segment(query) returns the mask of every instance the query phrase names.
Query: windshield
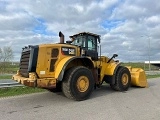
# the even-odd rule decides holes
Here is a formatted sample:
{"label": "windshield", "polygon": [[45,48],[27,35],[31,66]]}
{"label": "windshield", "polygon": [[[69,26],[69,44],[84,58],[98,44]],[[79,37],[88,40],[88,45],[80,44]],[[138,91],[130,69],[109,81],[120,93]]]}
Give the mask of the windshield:
{"label": "windshield", "polygon": [[85,43],[84,40],[85,42],[85,37],[83,36],[77,36],[72,38],[75,40],[70,44],[77,45],[83,47],[85,47]]}

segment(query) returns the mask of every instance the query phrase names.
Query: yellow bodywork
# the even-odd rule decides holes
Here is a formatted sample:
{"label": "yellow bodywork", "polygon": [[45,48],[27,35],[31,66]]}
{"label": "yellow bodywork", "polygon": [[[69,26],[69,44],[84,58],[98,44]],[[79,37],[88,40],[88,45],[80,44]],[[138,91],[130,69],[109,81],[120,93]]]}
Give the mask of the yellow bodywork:
{"label": "yellow bodywork", "polygon": [[[121,64],[118,62],[110,61],[112,62],[108,63],[107,62],[109,58],[108,58],[104,56],[100,56],[102,57],[98,60],[100,61],[94,62],[94,66],[98,68],[99,67],[101,68],[100,81],[102,81],[105,74],[106,75],[112,75],[110,76],[114,75],[114,72],[117,66]],[[146,77],[145,71],[143,69],[139,68],[133,68],[129,66],[125,66],[129,69],[131,76],[131,85],[133,86],[144,87],[148,87],[148,83]],[[124,81],[124,85],[126,81],[124,79],[123,83]]]}
{"label": "yellow bodywork", "polygon": [[[36,73],[34,72],[29,73],[29,77],[22,77],[18,69],[17,74],[12,76],[12,79],[18,82],[27,86],[33,87],[50,88],[56,88],[56,85],[58,77],[60,73],[61,72],[64,65],[67,61],[73,57],[74,56],[66,56],[61,54],[61,50],[62,44],[41,44],[43,45],[39,45],[39,49],[37,61]],[[57,60],[54,66],[56,69],[54,71],[50,71],[50,64],[52,59],[57,59]],[[51,57],[52,52],[51,54],[52,49],[55,49],[56,47],[59,51],[57,58]],[[68,45],[69,47],[71,46],[73,48],[78,49],[78,48],[74,46]],[[74,54],[79,54],[77,53],[76,53]],[[67,46],[66,44],[65,46]],[[76,51],[78,51],[77,49]]]}
{"label": "yellow bodywork", "polygon": [[119,63],[117,62],[112,62],[108,63],[106,62],[110,59],[108,57],[102,56],[101,56],[98,61],[94,62],[94,67],[96,68],[100,68],[101,69],[100,76],[100,81],[102,82],[104,76],[107,75],[113,75],[115,70],[115,69]]}
{"label": "yellow bodywork", "polygon": [[131,85],[134,86],[144,87],[148,87],[148,85],[145,72],[143,69],[139,68],[134,68],[128,67],[129,70],[131,74]]}
{"label": "yellow bodywork", "polygon": [[37,76],[34,72],[30,73],[29,72],[29,77],[28,78],[24,77],[23,78],[19,72],[19,70],[18,70],[16,75],[14,75],[13,74],[12,79],[15,80],[20,83],[26,86],[33,87],[49,88],[56,88],[56,82],[57,82],[55,78],[37,78]]}
{"label": "yellow bodywork", "polygon": [[55,69],[55,78],[58,78],[59,75],[62,70],[63,66],[65,65],[67,61],[71,59],[73,57],[66,57],[62,59],[61,59],[57,65],[56,68],[58,69]]}
{"label": "yellow bodywork", "polygon": [[[39,49],[38,56],[37,60],[36,73],[33,72],[29,73],[29,77],[27,78],[22,76],[18,71],[16,75],[13,75],[12,79],[17,81],[27,86],[35,87],[48,88],[55,88],[58,81],[59,80],[62,80],[65,70],[66,70],[72,67],[83,65],[86,66],[82,63],[85,62],[80,60],[81,59],[72,60],[74,61],[70,62],[72,58],[79,56],[80,58],[80,48],[75,46],[69,45],[65,45],[65,46],[74,48],[76,52],[74,56],[67,56],[62,54],[61,51],[61,47],[64,45],[62,44],[42,44],[44,45],[39,45]],[[96,68],[100,69],[99,77],[98,79],[99,83],[102,83],[105,75],[112,76],[114,76],[119,65],[121,64],[112,60],[112,61],[108,63],[106,62],[110,59],[108,57],[102,56],[100,57],[99,57],[98,61],[92,61],[91,58],[89,57],[87,57],[88,61],[91,61],[92,64],[93,62],[93,67]],[[131,83],[133,86],[146,87],[148,86],[145,73],[143,69],[138,68],[134,68],[128,67],[129,70],[131,74]],[[87,87],[86,86],[88,85],[87,81],[86,77],[84,81],[80,79],[78,84],[77,85],[80,91],[85,91]],[[57,57],[52,57],[52,52],[51,52],[54,47],[55,50],[55,48],[59,50]],[[56,59],[56,61],[53,67],[53,68],[52,72],[50,69],[51,65],[50,64],[52,60],[53,60]],[[124,85],[126,81],[125,80],[125,75],[124,78]],[[85,64],[88,65],[88,64],[89,63]]]}
{"label": "yellow bodywork", "polygon": [[29,73],[29,78],[24,77],[23,78],[19,72],[19,70],[18,70],[16,75],[14,75],[13,74],[12,79],[15,80],[20,83],[27,86],[34,87],[35,87],[36,83],[36,81],[37,77],[35,73]]}

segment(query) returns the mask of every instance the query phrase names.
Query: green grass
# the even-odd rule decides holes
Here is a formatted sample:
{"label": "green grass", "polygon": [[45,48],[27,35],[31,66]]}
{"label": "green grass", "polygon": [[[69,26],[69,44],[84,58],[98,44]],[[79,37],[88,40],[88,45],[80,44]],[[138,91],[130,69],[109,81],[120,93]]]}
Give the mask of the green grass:
{"label": "green grass", "polygon": [[[148,69],[149,71],[149,67],[148,64],[146,64],[139,62],[131,63],[133,62],[129,62],[127,63],[122,63],[123,66],[131,66],[133,68],[141,68],[147,71]],[[158,70],[159,68],[155,66],[151,65],[151,70]]]}
{"label": "green grass", "polygon": [[40,92],[44,92],[47,90],[38,88],[24,87],[14,87],[12,88],[0,88],[0,97],[14,96],[19,95],[27,94]]}
{"label": "green grass", "polygon": [[143,69],[144,67],[144,63],[133,63],[127,62],[129,63],[122,63],[123,66],[130,66],[134,68],[138,68],[136,67],[141,68]]}
{"label": "green grass", "polygon": [[157,75],[146,75],[147,77],[147,79],[160,77],[160,74],[155,74]]}
{"label": "green grass", "polygon": [[13,68],[15,67],[11,68],[8,68],[7,67],[6,72],[11,73],[16,73],[18,72],[16,71],[20,69],[17,67]]}
{"label": "green grass", "polygon": [[6,73],[15,74],[19,68],[19,63],[17,63],[14,65],[13,66],[11,62],[6,62],[5,64],[1,62],[0,63],[0,73]]}
{"label": "green grass", "polygon": [[5,79],[11,79],[12,77],[12,75],[0,75],[0,80]]}

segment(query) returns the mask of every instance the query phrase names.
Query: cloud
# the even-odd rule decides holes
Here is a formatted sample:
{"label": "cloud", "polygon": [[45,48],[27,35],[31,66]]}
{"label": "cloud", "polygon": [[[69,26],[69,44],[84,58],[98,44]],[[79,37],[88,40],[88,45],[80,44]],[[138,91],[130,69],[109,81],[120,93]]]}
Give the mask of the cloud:
{"label": "cloud", "polygon": [[65,34],[65,39],[68,40],[70,35],[84,31],[88,32],[92,32],[101,35],[101,40],[102,54],[104,55],[111,56],[115,53],[119,54],[118,60],[126,61],[143,61],[148,60],[149,39],[148,36],[150,37],[150,44],[151,60],[156,60],[160,59],[157,55],[160,55],[160,33],[159,35],[160,27],[160,15],[159,13],[160,9],[160,5],[158,0],[151,1],[149,0],[142,1],[136,0],[87,0],[88,1],[60,0],[56,1],[50,0],[22,0],[24,1],[16,0],[0,0],[0,47],[11,45],[14,51],[15,61],[19,60],[21,52],[21,48],[24,46],[33,44],[52,43],[59,41],[58,32],[61,31]]}

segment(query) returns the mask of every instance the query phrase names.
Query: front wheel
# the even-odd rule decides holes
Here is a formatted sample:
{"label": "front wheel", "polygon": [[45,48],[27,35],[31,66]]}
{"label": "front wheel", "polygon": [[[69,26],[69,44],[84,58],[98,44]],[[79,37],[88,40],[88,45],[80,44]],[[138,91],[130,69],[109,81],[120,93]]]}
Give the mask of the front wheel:
{"label": "front wheel", "polygon": [[118,91],[127,91],[130,86],[131,82],[131,75],[129,70],[128,69],[128,68],[121,66],[120,66],[117,71],[115,77],[115,84],[110,84],[111,88]]}
{"label": "front wheel", "polygon": [[65,71],[65,75],[63,80],[65,80],[62,83],[62,90],[65,96],[71,99],[77,100],[78,101],[87,99],[91,94],[93,90],[95,82],[91,71],[87,68],[82,66],[79,66],[71,68],[66,72]]}

